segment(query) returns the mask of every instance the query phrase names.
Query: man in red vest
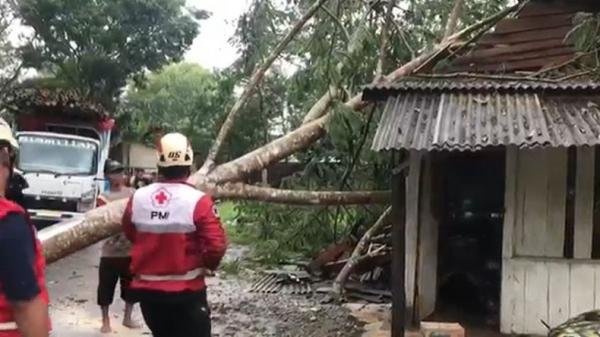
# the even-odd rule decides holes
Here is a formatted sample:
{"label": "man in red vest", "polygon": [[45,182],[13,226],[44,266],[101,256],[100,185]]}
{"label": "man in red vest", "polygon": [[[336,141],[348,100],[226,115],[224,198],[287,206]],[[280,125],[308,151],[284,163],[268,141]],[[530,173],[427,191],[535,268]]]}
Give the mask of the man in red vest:
{"label": "man in red vest", "polygon": [[211,197],[186,183],[191,173],[191,166],[193,162],[193,151],[186,137],[178,133],[170,133],[160,139],[158,146],[158,173],[161,178],[159,182],[140,188],[129,201],[123,219],[123,228],[128,239],[132,241],[131,258],[131,270],[134,277],[130,287],[139,301],[143,316],[154,337],[209,337],[211,333],[210,312],[207,301],[205,276],[217,268],[226,250],[226,237]]}
{"label": "man in red vest", "polygon": [[50,322],[48,316],[48,295],[44,281],[45,262],[41,245],[36,236],[35,229],[29,220],[25,210],[13,202],[6,199],[6,194],[9,180],[13,172],[13,164],[18,145],[7,123],[0,119],[0,337],[47,337],[49,333]]}

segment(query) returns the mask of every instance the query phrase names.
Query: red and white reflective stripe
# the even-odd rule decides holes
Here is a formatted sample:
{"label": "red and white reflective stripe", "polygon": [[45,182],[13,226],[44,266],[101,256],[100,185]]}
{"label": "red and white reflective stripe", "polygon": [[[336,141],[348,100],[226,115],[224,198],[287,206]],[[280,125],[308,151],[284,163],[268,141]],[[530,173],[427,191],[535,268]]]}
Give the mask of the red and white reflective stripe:
{"label": "red and white reflective stripe", "polygon": [[0,323],[0,331],[6,331],[17,330],[18,328],[17,323],[15,322],[7,322],[3,323]]}
{"label": "red and white reflective stripe", "polygon": [[202,276],[207,276],[211,275],[210,271],[203,268],[198,268],[189,271],[185,274],[173,275],[138,275],[138,279],[146,281],[188,281],[196,279]]}

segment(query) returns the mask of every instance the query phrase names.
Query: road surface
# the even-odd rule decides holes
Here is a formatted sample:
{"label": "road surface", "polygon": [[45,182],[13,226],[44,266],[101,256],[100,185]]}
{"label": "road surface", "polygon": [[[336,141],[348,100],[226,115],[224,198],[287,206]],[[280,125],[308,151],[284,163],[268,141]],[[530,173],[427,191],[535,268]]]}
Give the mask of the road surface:
{"label": "road surface", "polygon": [[[357,322],[350,314],[350,310],[334,305],[321,304],[321,299],[281,294],[264,295],[247,292],[250,276],[221,276],[207,279],[209,287],[209,300],[212,311],[214,337],[333,337],[337,336],[352,337],[362,336],[362,324]],[[96,304],[96,290],[100,245],[96,245],[50,265],[47,272],[47,282],[51,297],[51,314],[54,337],[94,337],[109,336],[130,337],[151,336],[148,329],[130,330],[121,325],[124,304],[116,294],[115,304],[111,308],[114,333],[106,335],[100,333],[100,312]],[[225,259],[238,258],[240,249],[232,248]],[[144,323],[136,305],[135,317],[139,322]],[[365,336],[383,336],[367,334]]]}

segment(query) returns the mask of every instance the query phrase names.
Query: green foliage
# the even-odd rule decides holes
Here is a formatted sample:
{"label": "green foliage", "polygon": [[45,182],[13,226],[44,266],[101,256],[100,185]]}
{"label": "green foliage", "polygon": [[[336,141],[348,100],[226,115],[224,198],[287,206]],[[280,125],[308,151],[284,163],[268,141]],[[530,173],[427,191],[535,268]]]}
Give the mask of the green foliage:
{"label": "green foliage", "polygon": [[[124,126],[124,138],[138,140],[142,139],[149,144],[152,140],[148,131],[155,127],[159,127],[167,131],[178,131],[188,135],[197,154],[197,159],[201,160],[205,157],[228,108],[233,100],[234,80],[226,73],[216,73],[210,72],[195,64],[181,63],[167,66],[158,72],[148,75],[146,80],[139,86],[131,85],[126,93],[124,101],[119,110],[118,116],[120,125]],[[255,115],[244,115],[241,123],[246,126],[236,133],[229,144],[226,152],[240,155],[265,139],[256,130],[261,129],[266,122]]]}
{"label": "green foliage", "polygon": [[9,39],[10,27],[14,19],[14,15],[7,1],[0,1],[0,22],[0,100],[8,91],[18,76],[20,68],[20,63],[18,57],[16,48]]}
{"label": "green foliage", "polygon": [[599,35],[600,31],[600,16],[589,13],[578,13],[574,19],[575,26],[569,35],[570,40],[574,43],[577,49],[581,51],[588,52],[596,51],[600,45],[600,39]]}
{"label": "green foliage", "polygon": [[184,0],[112,0],[106,1],[84,0],[19,0],[20,15],[24,23],[35,30],[35,39],[22,49],[22,53],[27,66],[49,71],[86,95],[93,97],[110,106],[130,76],[139,77],[147,70],[156,70],[166,64],[179,61],[198,33],[197,23],[192,16],[183,13]]}
{"label": "green foliage", "polygon": [[[290,45],[281,57],[282,61],[272,68],[268,80],[261,87],[263,104],[258,110],[270,119],[279,118],[287,131],[298,126],[309,109],[326,91],[331,85],[338,86],[350,94],[358,93],[364,84],[372,82],[379,57],[380,41],[388,7],[386,1],[330,0]],[[341,100],[335,103],[333,117],[329,124],[327,137],[303,152],[295,154],[293,158],[304,165],[304,170],[286,179],[276,187],[313,190],[379,190],[389,188],[389,180],[393,157],[376,155],[369,148],[375,131],[379,108],[360,113],[346,109]],[[239,204],[240,215],[233,230],[234,235],[241,240],[253,242],[258,256],[267,261],[281,261],[295,254],[311,255],[324,246],[349,235],[358,236],[375,221],[382,209],[378,207],[316,207],[302,208],[246,202]],[[392,13],[394,23],[389,31],[389,44],[383,72],[391,71],[439,41],[443,34],[454,1],[440,0],[398,1]],[[283,5],[271,0],[254,0],[248,12],[240,19],[234,40],[241,55],[233,70],[240,80],[249,77],[255,64],[266,58],[282,35],[314,1],[293,1]],[[506,6],[507,0],[469,0],[461,16],[460,29],[494,13]]]}

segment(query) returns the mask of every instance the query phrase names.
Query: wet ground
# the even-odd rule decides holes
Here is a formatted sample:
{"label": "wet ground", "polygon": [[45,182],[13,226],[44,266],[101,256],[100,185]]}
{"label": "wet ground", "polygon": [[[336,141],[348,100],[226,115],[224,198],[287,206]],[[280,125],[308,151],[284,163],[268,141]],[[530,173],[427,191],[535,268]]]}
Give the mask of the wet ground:
{"label": "wet ground", "polygon": [[[209,286],[209,299],[211,303],[213,320],[213,337],[329,337],[339,336],[350,337],[362,335],[362,324],[352,317],[348,308],[335,305],[322,304],[322,298],[280,294],[267,295],[250,293],[245,290],[250,286],[251,274],[243,272],[238,275],[226,275],[222,273],[208,280]],[[100,246],[96,245],[53,264],[48,267],[47,279],[51,296],[51,313],[54,329],[52,337],[87,337],[106,336],[100,333],[100,312],[96,304],[96,294],[98,263]],[[112,307],[113,333],[108,336],[134,337],[151,336],[147,328],[132,331],[121,326],[123,303],[119,298]],[[243,255],[243,251],[239,249],[231,249],[228,259],[237,258]],[[142,323],[141,315],[136,306],[135,318]],[[363,309],[354,307],[354,311]]]}

